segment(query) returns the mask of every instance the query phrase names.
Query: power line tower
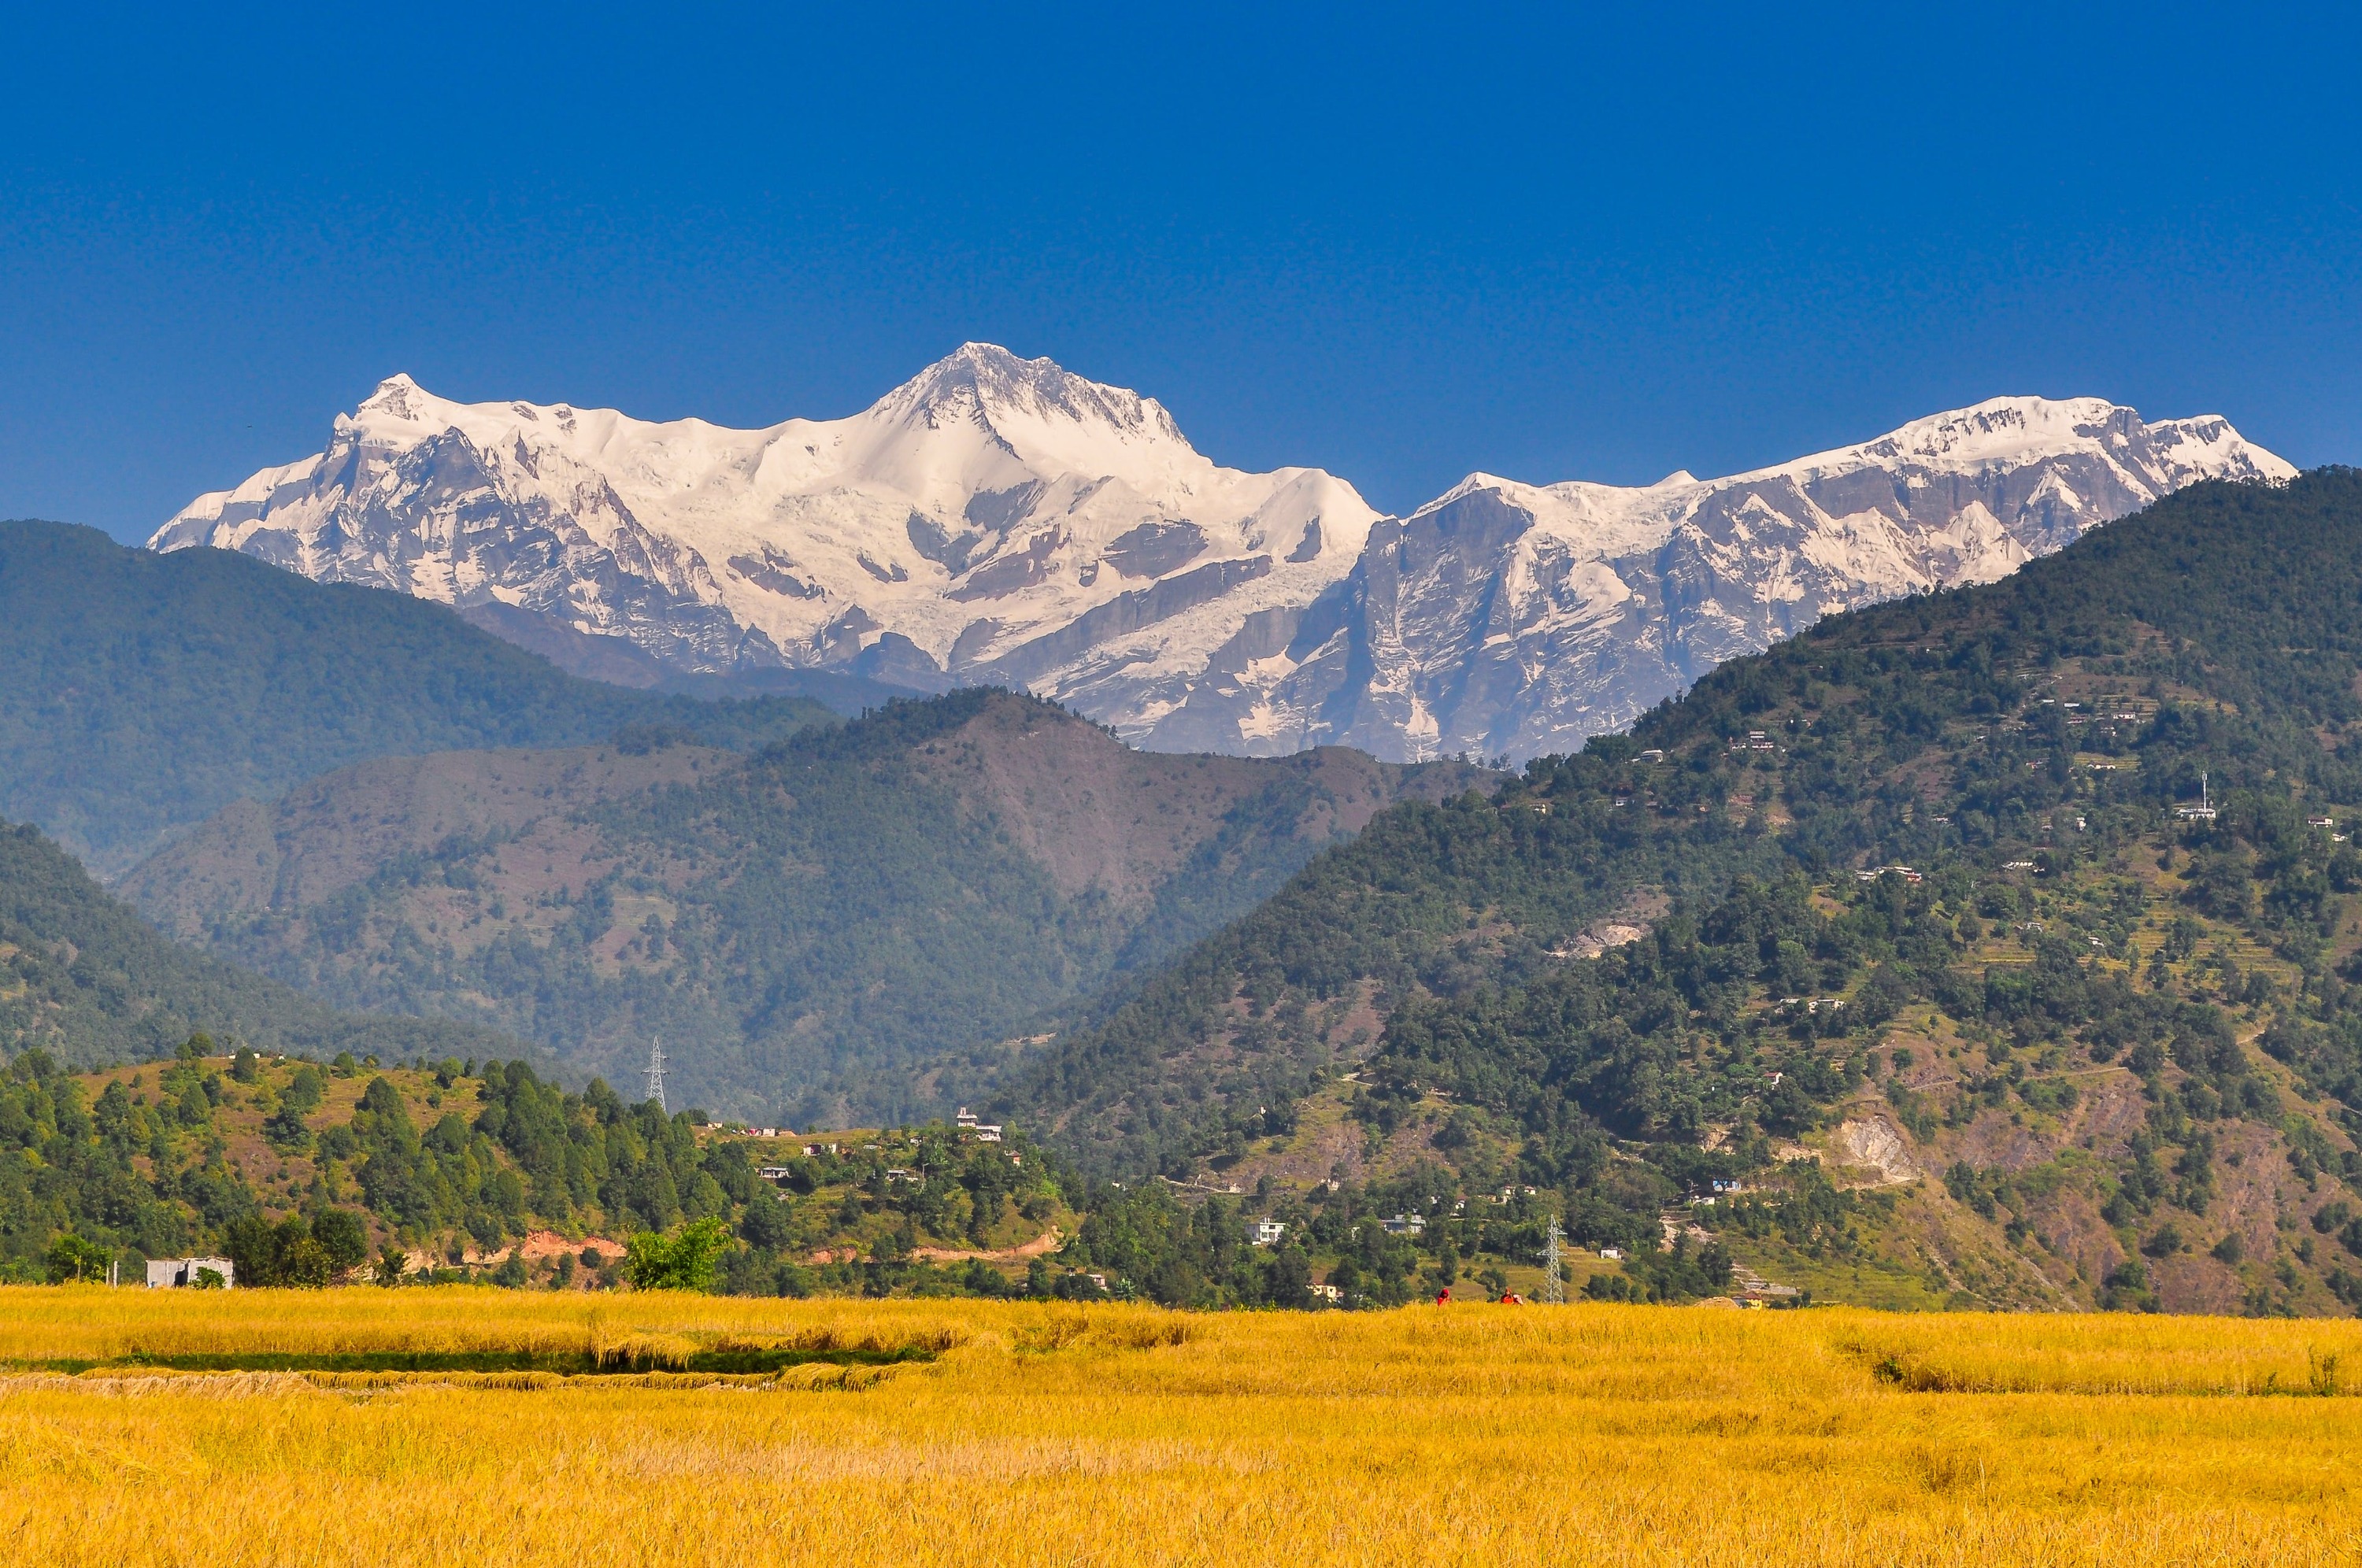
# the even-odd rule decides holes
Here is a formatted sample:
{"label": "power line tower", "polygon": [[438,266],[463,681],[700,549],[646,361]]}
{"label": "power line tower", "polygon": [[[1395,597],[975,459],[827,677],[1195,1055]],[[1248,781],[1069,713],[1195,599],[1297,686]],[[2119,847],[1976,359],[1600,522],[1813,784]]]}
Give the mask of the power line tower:
{"label": "power line tower", "polygon": [[646,1070],[646,1098],[657,1103],[661,1111],[668,1112],[664,1078],[668,1058],[662,1051],[660,1043],[652,1042],[649,1062]]}
{"label": "power line tower", "polygon": [[1543,1255],[1544,1279],[1540,1298],[1546,1304],[1565,1304],[1565,1286],[1563,1270],[1563,1232],[1559,1220],[1553,1215],[1550,1224]]}

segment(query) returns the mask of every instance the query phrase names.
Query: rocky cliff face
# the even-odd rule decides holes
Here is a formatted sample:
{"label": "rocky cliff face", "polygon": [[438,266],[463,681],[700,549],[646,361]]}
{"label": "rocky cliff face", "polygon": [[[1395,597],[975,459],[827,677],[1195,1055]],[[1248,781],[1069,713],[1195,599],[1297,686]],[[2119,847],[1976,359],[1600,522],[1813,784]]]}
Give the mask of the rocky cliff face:
{"label": "rocky cliff face", "polygon": [[337,425],[325,452],[192,502],[150,544],[237,548],[319,580],[366,583],[451,603],[502,635],[590,661],[725,674],[824,667],[922,690],[1003,683],[1068,703],[1152,748],[1269,756],[1338,742],[1392,759],[1555,751],[1624,723],[1727,657],[1761,648],[1831,611],[1992,577],[2200,479],[2283,478],[2292,470],[2215,417],[2151,423],[2101,400],[2002,399],[1915,423],[1868,444],[1716,481],[1677,474],[1653,486],[1529,485],[1477,474],[1405,519],[1380,518],[1346,482],[1315,469],[1248,475],[1197,454],[1157,403],[984,345],[967,345],[858,415],[744,431],[553,405],[449,403],[397,376]]}

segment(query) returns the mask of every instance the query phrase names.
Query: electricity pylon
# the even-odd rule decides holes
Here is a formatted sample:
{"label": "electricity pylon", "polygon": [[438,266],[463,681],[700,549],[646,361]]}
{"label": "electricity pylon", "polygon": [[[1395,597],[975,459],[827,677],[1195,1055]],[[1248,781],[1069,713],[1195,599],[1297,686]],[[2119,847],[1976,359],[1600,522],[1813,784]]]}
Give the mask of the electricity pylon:
{"label": "electricity pylon", "polygon": [[1541,1293],[1541,1301],[1548,1304],[1565,1304],[1565,1289],[1562,1262],[1562,1228],[1554,1215],[1550,1223],[1543,1257],[1544,1268],[1544,1281]]}
{"label": "electricity pylon", "polygon": [[646,1073],[646,1097],[658,1104],[660,1110],[668,1114],[664,1081],[667,1058],[661,1049],[660,1043],[652,1043],[651,1054]]}

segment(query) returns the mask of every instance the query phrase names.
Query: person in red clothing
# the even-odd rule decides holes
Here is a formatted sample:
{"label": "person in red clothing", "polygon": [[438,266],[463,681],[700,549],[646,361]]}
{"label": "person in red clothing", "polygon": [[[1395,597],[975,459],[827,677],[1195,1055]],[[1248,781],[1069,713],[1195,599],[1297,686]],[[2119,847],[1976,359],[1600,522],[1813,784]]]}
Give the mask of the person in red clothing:
{"label": "person in red clothing", "polygon": [[1436,1305],[1440,1306],[1449,1304],[1451,1298],[1451,1288],[1447,1286],[1440,1291],[1436,1298]]}

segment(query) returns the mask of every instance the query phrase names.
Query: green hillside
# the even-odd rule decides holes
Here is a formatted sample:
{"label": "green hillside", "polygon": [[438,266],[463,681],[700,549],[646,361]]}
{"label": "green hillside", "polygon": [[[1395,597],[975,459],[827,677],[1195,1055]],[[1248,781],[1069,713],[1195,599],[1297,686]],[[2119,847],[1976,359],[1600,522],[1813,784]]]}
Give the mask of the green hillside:
{"label": "green hillside", "polygon": [[[2320,1312],[2362,1305],[2354,1128],[2362,1128],[2362,932],[2355,919],[2362,629],[2362,476],[2328,470],[2282,487],[2200,486],[1996,584],[1841,616],[1763,656],[1724,666],[1684,699],[1489,796],[1393,811],[1090,1028],[1056,1042],[1010,1101],[1091,1164],[1271,1191],[1428,1165],[1441,1200],[1525,1184],[1552,1191],[1576,1241],[1630,1250],[1674,1234],[1844,1297]],[[2180,816],[2205,773],[2214,815]]]}
{"label": "green hillside", "polygon": [[661,738],[564,750],[451,753],[366,764],[302,786],[271,806],[237,805],[131,873],[122,887],[163,928],[340,1006],[459,1018],[510,1031],[555,1049],[577,1073],[628,1082],[661,1039],[682,1092],[720,1113],[823,1126],[917,1120],[981,1093],[1026,1036],[1055,1028],[1063,1010],[1135,974],[1253,906],[1320,849],[1405,796],[1441,797],[1486,776],[1458,763],[1403,768],[1336,748],[1264,760],[1143,754],[1056,707],[1004,692],[976,690],[889,708],[839,727],[811,730],[748,757]]}
{"label": "green hillside", "polygon": [[[1073,1222],[1053,1165],[1021,1141],[982,1146],[941,1126],[900,1135],[868,1133],[807,1156],[801,1144],[711,1127],[697,1114],[625,1103],[600,1081],[568,1094],[518,1062],[385,1064],[345,1053],[327,1062],[256,1055],[209,1055],[199,1039],[158,1063],[71,1075],[42,1051],[21,1054],[0,1075],[0,1282],[61,1275],[103,1278],[108,1260],[212,1253],[232,1259],[241,1286],[387,1282],[389,1252],[406,1277],[594,1288],[620,1283],[621,1238],[711,1219],[744,1239],[724,1261],[726,1286],[768,1294],[898,1285],[936,1275],[912,1249],[1007,1250]],[[781,1188],[757,1174],[792,1160],[797,1179]],[[1007,1277],[987,1266],[976,1284],[1005,1295]],[[888,1181],[889,1166],[919,1170],[923,1182]],[[935,1289],[962,1289],[960,1275],[945,1272]]]}
{"label": "green hillside", "polygon": [[370,757],[465,747],[578,745],[604,739],[626,725],[687,727],[714,745],[749,746],[829,716],[809,697],[711,703],[581,681],[422,601],[371,590],[319,584],[232,552],[199,548],[162,555],[117,546],[95,530],[40,522],[0,522],[0,816],[34,823],[104,875],[112,875],[235,799],[270,800],[302,779]]}
{"label": "green hillside", "polygon": [[32,827],[0,824],[0,1057],[39,1049],[52,1061],[75,1066],[168,1055],[197,1031],[276,1051],[381,1053],[389,1056],[515,1048],[504,1036],[469,1026],[409,1019],[351,1017],[212,956],[179,946],[160,936],[136,913],[98,888],[80,866]]}
{"label": "green hillside", "polygon": [[[135,1279],[143,1257],[226,1255],[241,1286],[491,1283],[519,1288],[604,1291],[634,1279],[625,1242],[661,1231],[706,1252],[712,1290],[750,1295],[900,1294],[1150,1298],[1174,1305],[1319,1307],[1304,1246],[1252,1247],[1237,1203],[1185,1204],[1163,1192],[1090,1187],[1017,1131],[988,1137],[949,1124],[790,1137],[623,1099],[600,1081],[568,1093],[515,1061],[414,1063],[210,1055],[194,1041],[165,1062],[73,1075],[37,1050],[0,1069],[0,1281],[100,1279],[117,1263]],[[1412,1286],[1410,1250],[1366,1226],[1371,1241],[1353,1242],[1357,1194],[1342,1194],[1311,1228],[1358,1305],[1399,1302]]]}

